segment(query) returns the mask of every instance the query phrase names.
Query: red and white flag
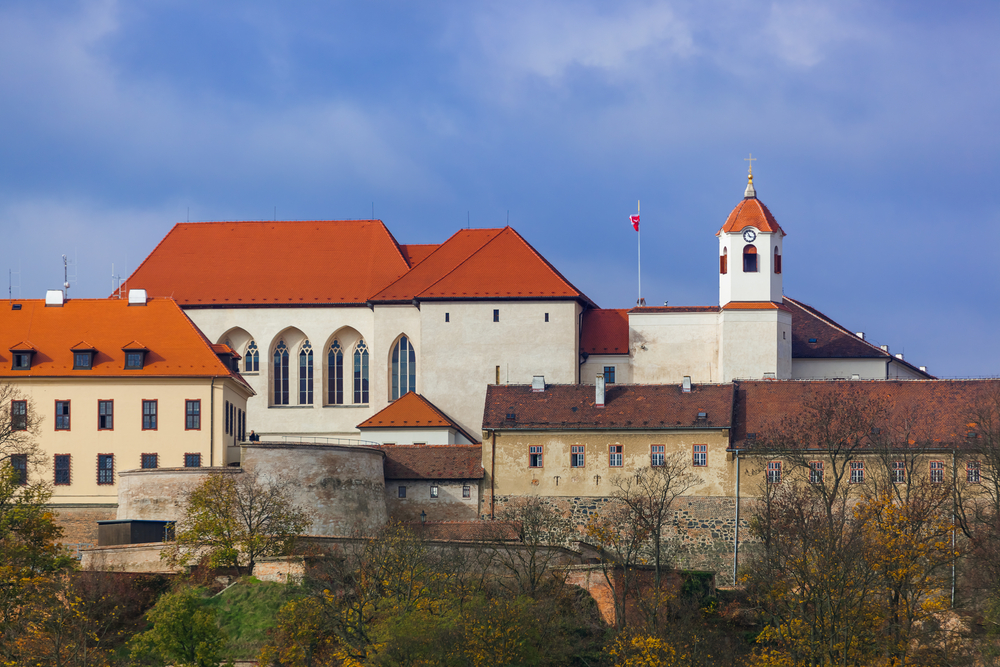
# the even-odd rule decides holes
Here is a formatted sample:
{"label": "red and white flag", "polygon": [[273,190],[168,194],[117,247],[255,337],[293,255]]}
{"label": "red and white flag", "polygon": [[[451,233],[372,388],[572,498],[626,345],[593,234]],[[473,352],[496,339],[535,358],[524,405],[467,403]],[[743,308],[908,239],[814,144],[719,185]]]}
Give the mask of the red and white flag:
{"label": "red and white flag", "polygon": [[638,233],[639,229],[640,217],[638,214],[630,216],[630,220],[633,227]]}

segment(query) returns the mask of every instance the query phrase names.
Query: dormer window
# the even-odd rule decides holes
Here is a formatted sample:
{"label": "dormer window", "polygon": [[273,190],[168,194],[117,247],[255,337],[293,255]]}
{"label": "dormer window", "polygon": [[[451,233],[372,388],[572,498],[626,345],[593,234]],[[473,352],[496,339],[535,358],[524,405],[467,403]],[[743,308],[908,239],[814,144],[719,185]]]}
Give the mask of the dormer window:
{"label": "dormer window", "polygon": [[74,370],[78,369],[85,370],[92,369],[93,351],[74,351]]}
{"label": "dormer window", "polygon": [[145,351],[126,351],[126,357],[125,368],[131,370],[138,370],[143,368]]}
{"label": "dormer window", "polygon": [[30,352],[13,352],[13,358],[12,369],[16,371],[25,371],[30,370],[32,353]]}

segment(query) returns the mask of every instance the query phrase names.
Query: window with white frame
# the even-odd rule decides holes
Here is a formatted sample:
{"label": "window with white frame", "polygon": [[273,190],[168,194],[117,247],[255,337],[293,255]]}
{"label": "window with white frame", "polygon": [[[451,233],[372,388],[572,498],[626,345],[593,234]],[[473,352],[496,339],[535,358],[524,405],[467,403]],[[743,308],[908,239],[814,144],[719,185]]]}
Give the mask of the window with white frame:
{"label": "window with white frame", "polygon": [[623,445],[611,445],[609,448],[609,467],[622,467],[623,463]]}
{"label": "window with white frame", "polygon": [[931,461],[929,465],[930,483],[942,483],[944,480],[944,461]]}
{"label": "window with white frame", "polygon": [[824,470],[824,461],[812,461],[809,463],[810,469],[810,483],[815,484],[820,484],[823,482]]}
{"label": "window with white frame", "polygon": [[437,499],[439,496],[439,487],[436,485],[431,485],[430,488],[430,498],[433,499]]}
{"label": "window with white frame", "polygon": [[781,482],[782,476],[782,461],[771,461],[767,463],[766,476],[766,481],[770,484],[776,484]]}
{"label": "window with white frame", "polygon": [[865,472],[864,461],[850,461],[850,477],[849,479],[850,483],[863,483],[865,478]]}
{"label": "window with white frame", "polygon": [[707,444],[695,444],[693,447],[693,466],[698,467],[703,467],[707,466]]}
{"label": "window with white frame", "polygon": [[571,448],[571,467],[576,468],[583,468],[585,465],[585,447],[581,445],[573,445]]}
{"label": "window with white frame", "polygon": [[664,465],[665,461],[665,445],[651,445],[650,456],[650,463],[652,467],[660,467]]}
{"label": "window with white frame", "polygon": [[471,498],[471,486],[469,485],[463,485],[462,496],[465,500]]}
{"label": "window with white frame", "polygon": [[539,445],[534,446],[529,446],[529,467],[534,468],[539,468],[543,467],[543,446]]}
{"label": "window with white frame", "polygon": [[966,465],[966,478],[968,483],[980,483],[981,478],[980,475],[980,463],[977,461],[969,461]]}
{"label": "window with white frame", "polygon": [[309,341],[305,340],[300,349],[299,356],[299,399],[298,401],[300,405],[311,405],[313,402],[313,350]]}
{"label": "window with white frame", "polygon": [[904,461],[893,461],[891,469],[891,478],[893,483],[901,484],[906,482],[906,465]]}

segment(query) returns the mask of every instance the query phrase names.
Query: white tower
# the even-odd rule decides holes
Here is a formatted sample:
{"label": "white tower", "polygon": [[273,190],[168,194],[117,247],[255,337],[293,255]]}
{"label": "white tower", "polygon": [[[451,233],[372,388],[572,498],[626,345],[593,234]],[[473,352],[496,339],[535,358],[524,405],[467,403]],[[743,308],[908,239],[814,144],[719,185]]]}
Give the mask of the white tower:
{"label": "white tower", "polygon": [[732,302],[767,302],[782,303],[782,284],[781,265],[782,241],[785,234],[766,206],[757,199],[751,172],[743,199],[732,211],[722,229],[718,232],[720,260],[720,307]]}
{"label": "white tower", "polygon": [[757,199],[751,170],[743,200],[735,207],[718,233],[720,258],[719,367],[721,380],[770,378],[783,379],[791,378],[791,311],[783,304],[781,263],[784,232],[766,206]]}

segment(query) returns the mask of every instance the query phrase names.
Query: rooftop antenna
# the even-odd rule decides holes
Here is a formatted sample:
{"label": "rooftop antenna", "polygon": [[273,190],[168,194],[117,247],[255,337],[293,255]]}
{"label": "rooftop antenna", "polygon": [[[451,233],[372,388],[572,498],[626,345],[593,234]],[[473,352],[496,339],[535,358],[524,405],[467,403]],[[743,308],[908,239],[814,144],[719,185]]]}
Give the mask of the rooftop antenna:
{"label": "rooftop antenna", "polygon": [[188,206],[187,209],[187,220],[186,220],[189,224],[190,220],[190,206]]}
{"label": "rooftop antenna", "polygon": [[20,260],[18,266],[19,267],[17,272],[14,272],[11,268],[9,271],[9,297],[12,301],[12,293],[13,285],[12,278],[13,274],[17,274],[19,278],[18,283],[18,293],[19,299],[21,295],[20,288],[21,288],[20,281],[20,273],[21,275],[20,266]]}
{"label": "rooftop antenna", "polygon": [[68,294],[68,290],[70,286],[68,278],[68,262],[67,255],[63,254],[62,258],[64,265],[64,281],[63,285],[64,291],[64,296]]}
{"label": "rooftop antenna", "polygon": [[274,206],[273,221],[276,221],[276,206]]}
{"label": "rooftop antenna", "polygon": [[65,282],[75,284],[79,282],[78,277],[78,249],[74,247],[74,256],[73,260],[68,263],[68,267],[69,266],[73,267],[73,271],[68,273],[68,277],[67,277]]}
{"label": "rooftop antenna", "polygon": [[467,210],[467,229],[469,229],[471,225],[471,212]]}
{"label": "rooftop antenna", "polygon": [[506,224],[509,228],[509,208],[507,211],[507,220]]}
{"label": "rooftop antenna", "polygon": [[375,219],[374,212],[374,202],[372,202],[372,215],[371,219],[373,220]]}

